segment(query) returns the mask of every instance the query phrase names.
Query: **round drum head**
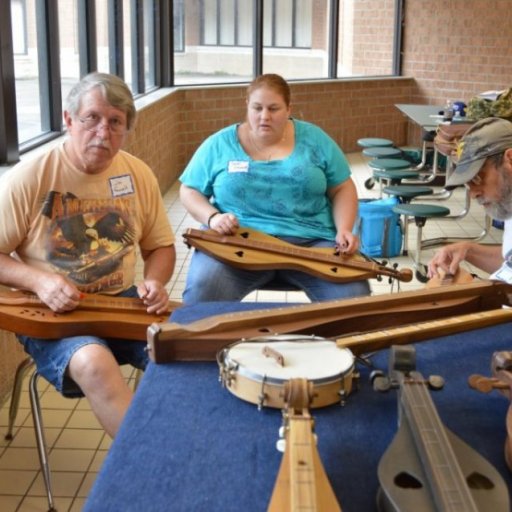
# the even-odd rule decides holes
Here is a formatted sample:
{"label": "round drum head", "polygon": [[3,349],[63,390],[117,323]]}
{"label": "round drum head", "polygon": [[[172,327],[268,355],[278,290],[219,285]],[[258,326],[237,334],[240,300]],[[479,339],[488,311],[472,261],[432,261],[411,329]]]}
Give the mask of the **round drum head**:
{"label": "round drum head", "polygon": [[[323,338],[291,336],[283,336],[260,338],[240,342],[230,347],[225,357],[226,364],[236,366],[239,374],[256,379],[264,379],[268,382],[282,382],[294,378],[304,378],[316,383],[320,383],[340,378],[347,372],[352,370],[354,363],[354,357],[350,350],[337,347],[335,342]],[[265,347],[269,347],[282,356],[284,363],[282,367],[276,359],[265,355],[264,351]]]}

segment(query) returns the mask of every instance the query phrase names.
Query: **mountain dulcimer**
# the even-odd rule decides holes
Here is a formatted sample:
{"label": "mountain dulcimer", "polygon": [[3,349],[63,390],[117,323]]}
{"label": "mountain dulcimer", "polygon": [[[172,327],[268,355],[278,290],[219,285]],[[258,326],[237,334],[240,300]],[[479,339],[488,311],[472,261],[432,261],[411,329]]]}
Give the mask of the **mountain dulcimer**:
{"label": "mountain dulcimer", "polygon": [[399,430],[379,462],[378,473],[380,487],[377,499],[378,509],[385,512],[430,511],[450,511],[479,512],[494,511],[506,512],[510,510],[507,486],[498,471],[474,449],[464,442],[444,426],[428,390],[428,386],[438,389],[442,384],[441,377],[430,377],[427,381],[415,368],[415,352],[412,346],[400,347],[392,346],[390,353],[390,375],[386,377],[377,376],[373,387],[384,392],[391,387],[399,387]]}
{"label": "mountain dulcimer", "polygon": [[493,390],[499,390],[510,402],[508,408],[505,421],[507,434],[504,447],[504,451],[505,459],[508,467],[512,472],[512,351],[501,351],[493,353],[491,363],[492,373],[493,377],[487,377],[480,375],[471,375],[468,380],[470,387],[476,390],[487,394]]}
{"label": "mountain dulcimer", "polygon": [[85,294],[79,305],[75,310],[63,313],[56,313],[44,304],[36,295],[27,292],[6,290],[0,292],[0,328],[9,331],[24,335],[51,339],[84,334],[94,335],[104,337],[138,340],[145,340],[147,336],[147,329],[153,322],[165,322],[172,311],[182,304],[170,301],[168,311],[162,315],[148,314],[142,300],[137,298],[117,297],[95,294]]}
{"label": "mountain dulcimer", "polygon": [[234,266],[250,270],[263,270],[290,269],[302,271],[333,282],[342,282],[375,278],[386,276],[401,281],[408,282],[412,280],[413,275],[410,269],[399,271],[395,268],[382,264],[359,255],[346,255],[340,252],[335,248],[311,248],[294,245],[274,237],[249,228],[240,227],[235,235],[223,235],[213,230],[188,229],[183,235],[186,244],[192,246],[213,257]]}
{"label": "mountain dulcimer", "polygon": [[285,448],[283,457],[267,512],[293,512],[298,511],[321,512],[342,512],[322,463],[317,449],[313,426],[314,421],[309,412],[308,408],[314,393],[313,384],[306,379],[297,378],[287,381],[284,391],[286,406],[283,411]]}
{"label": "mountain dulcimer", "polygon": [[[228,344],[244,338],[251,338],[269,334],[312,334],[329,338],[339,338],[345,335],[355,335],[371,331],[378,335],[383,329],[467,314],[499,309],[504,305],[509,305],[510,286],[502,282],[492,281],[475,281],[468,284],[452,285],[414,291],[372,296],[278,308],[229,313],[214,316],[185,325],[173,323],[156,323],[151,325],[147,334],[149,355],[153,361],[165,363],[175,360],[215,360],[217,352]],[[491,324],[509,321],[509,317],[505,314],[477,324],[473,323],[467,328],[462,322],[453,327],[460,331]],[[433,337],[444,333],[440,324],[427,335]],[[352,344],[349,348],[357,354],[358,349]],[[374,350],[367,346],[365,350]],[[389,347],[390,340],[385,342]],[[421,331],[415,334],[421,336]]]}

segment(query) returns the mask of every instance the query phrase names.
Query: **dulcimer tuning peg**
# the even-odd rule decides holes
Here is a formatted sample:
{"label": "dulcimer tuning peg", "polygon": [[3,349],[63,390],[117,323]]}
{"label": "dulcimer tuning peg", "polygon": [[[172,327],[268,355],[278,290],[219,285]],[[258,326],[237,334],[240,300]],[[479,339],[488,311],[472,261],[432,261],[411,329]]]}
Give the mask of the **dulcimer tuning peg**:
{"label": "dulcimer tuning peg", "polygon": [[370,381],[375,391],[386,392],[391,388],[391,380],[380,370],[373,370],[370,375]]}
{"label": "dulcimer tuning peg", "polygon": [[429,389],[436,391],[441,390],[444,386],[445,382],[444,378],[438,375],[433,375],[429,377],[427,382]]}

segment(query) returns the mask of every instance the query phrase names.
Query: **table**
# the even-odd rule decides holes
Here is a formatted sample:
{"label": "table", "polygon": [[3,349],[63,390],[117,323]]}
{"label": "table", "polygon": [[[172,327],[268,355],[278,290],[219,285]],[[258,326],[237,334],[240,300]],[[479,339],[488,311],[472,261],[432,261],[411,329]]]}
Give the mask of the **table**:
{"label": "table", "polygon": [[435,130],[442,120],[443,116],[439,114],[443,109],[443,107],[438,105],[398,104],[397,104],[395,106],[404,114],[416,124],[427,131]]}
{"label": "table", "polygon": [[[443,120],[439,112],[443,111],[444,107],[437,105],[397,104],[395,106],[412,121],[426,131],[435,131]],[[491,227],[492,219],[487,215],[484,216],[484,224],[481,232],[471,237],[440,237],[424,241],[422,245],[425,249],[448,243],[457,242],[463,240],[480,241],[487,235]],[[438,150],[434,143],[434,155],[433,159],[432,172],[416,183],[424,185],[435,182],[437,178],[442,176],[438,168]],[[463,209],[459,212],[448,216],[446,219],[461,220],[469,213],[471,200],[469,188],[465,188],[465,201]],[[441,190],[430,195],[427,200],[447,200],[453,195],[453,189],[442,188]],[[424,167],[426,161],[426,144],[423,140],[422,161],[415,169],[420,170]],[[448,156],[445,178],[448,177],[451,171],[452,164]],[[452,123],[462,123],[467,124],[468,128],[471,123],[465,118],[459,118],[459,120],[452,120]]]}
{"label": "table", "polygon": [[[94,484],[84,508],[85,512],[193,511],[198,512],[259,512],[267,509],[282,456],[275,447],[281,422],[281,411],[270,409],[257,410],[256,406],[240,400],[221,387],[215,363],[150,364],[142,379],[132,404]],[[512,324],[497,326],[417,344],[417,368],[424,376],[439,374],[446,379],[445,389],[432,395],[442,421],[458,436],[475,448],[494,465],[511,489],[512,479],[504,460],[505,418],[509,403],[498,391],[486,396],[468,388],[467,377],[474,373],[489,375],[492,351],[510,349],[512,345]],[[345,407],[335,405],[313,411],[321,460],[344,512],[371,512],[376,510],[375,499],[378,487],[377,466],[382,455],[397,433],[397,392],[377,393],[369,384],[370,369],[361,366],[360,388],[350,396]],[[209,315],[240,308],[269,307],[261,304],[246,305],[220,303],[180,308],[173,313],[173,321],[184,323]],[[376,368],[387,370],[389,351],[383,350],[372,357]]]}

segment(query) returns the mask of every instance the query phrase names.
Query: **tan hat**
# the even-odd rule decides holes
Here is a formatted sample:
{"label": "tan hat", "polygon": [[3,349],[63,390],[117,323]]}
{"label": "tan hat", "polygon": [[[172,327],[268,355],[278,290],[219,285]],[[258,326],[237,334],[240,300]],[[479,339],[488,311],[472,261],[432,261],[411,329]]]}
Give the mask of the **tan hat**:
{"label": "tan hat", "polygon": [[512,147],[512,123],[502,118],[490,117],[481,120],[477,122],[464,134],[457,147],[458,160],[453,172],[446,181],[446,186],[451,187],[467,183],[477,175],[487,158],[494,155],[499,154]]}

